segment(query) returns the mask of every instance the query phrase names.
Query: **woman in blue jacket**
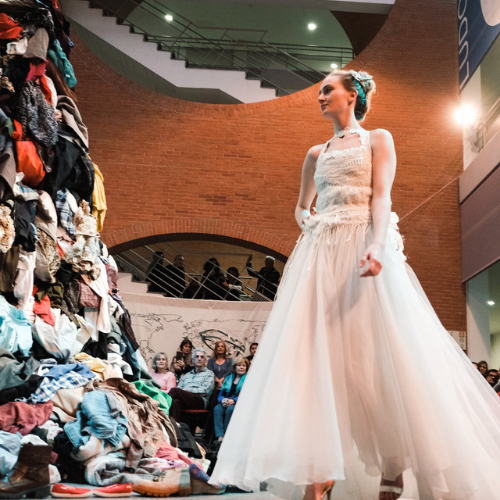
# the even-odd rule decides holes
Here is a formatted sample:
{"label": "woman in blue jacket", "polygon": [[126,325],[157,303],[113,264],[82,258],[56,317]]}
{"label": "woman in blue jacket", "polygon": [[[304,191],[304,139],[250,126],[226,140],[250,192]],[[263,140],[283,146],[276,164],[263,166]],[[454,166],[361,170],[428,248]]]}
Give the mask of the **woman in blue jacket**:
{"label": "woman in blue jacket", "polygon": [[214,422],[216,438],[221,442],[227,429],[236,403],[245,379],[249,366],[249,360],[241,356],[237,356],[233,362],[232,373],[225,379],[218,397],[218,403],[214,409]]}

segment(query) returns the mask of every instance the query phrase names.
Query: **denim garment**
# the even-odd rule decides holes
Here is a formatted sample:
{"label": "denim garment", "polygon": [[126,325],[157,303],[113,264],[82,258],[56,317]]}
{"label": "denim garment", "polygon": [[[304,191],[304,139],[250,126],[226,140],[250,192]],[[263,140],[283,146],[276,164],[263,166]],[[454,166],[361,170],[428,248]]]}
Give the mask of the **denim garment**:
{"label": "denim garment", "polygon": [[68,364],[57,365],[50,369],[44,376],[46,378],[57,378],[62,376],[71,371],[75,372],[82,376],[86,378],[91,379],[95,376],[88,365],[84,363],[74,363]]}
{"label": "denim garment", "polygon": [[221,403],[215,406],[213,413],[214,419],[215,434],[216,438],[223,437],[225,434],[229,425],[234,409],[236,405],[232,405],[226,408],[225,409]]}
{"label": "denim garment", "polygon": [[124,414],[117,400],[110,391],[95,390],[85,394],[77,412],[77,420],[66,423],[64,430],[72,443],[75,447],[79,447],[87,443],[91,435],[101,440],[105,441],[115,448],[120,442],[128,428],[128,421]]}
{"label": "denim garment", "polygon": [[20,433],[11,433],[0,430],[0,477],[6,476],[13,468],[17,461],[21,446],[21,439],[22,437]]}

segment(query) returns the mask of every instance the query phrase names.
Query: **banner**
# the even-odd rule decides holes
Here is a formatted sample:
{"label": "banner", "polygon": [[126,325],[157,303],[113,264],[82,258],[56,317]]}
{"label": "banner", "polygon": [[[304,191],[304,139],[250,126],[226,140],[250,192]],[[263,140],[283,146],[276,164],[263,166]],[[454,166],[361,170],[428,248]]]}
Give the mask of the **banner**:
{"label": "banner", "polygon": [[170,363],[184,337],[191,340],[195,347],[203,347],[209,357],[217,340],[225,340],[229,355],[233,357],[239,353],[249,354],[248,349],[252,342],[258,342],[273,306],[273,302],[238,302],[166,298],[162,296],[122,293],[123,300],[131,315],[133,328],[140,346],[141,353],[150,368],[153,356],[158,352],[165,352]]}
{"label": "banner", "polygon": [[457,0],[458,33],[459,67],[459,79],[460,89],[461,91],[470,78],[478,68],[483,58],[500,32],[500,0]]}

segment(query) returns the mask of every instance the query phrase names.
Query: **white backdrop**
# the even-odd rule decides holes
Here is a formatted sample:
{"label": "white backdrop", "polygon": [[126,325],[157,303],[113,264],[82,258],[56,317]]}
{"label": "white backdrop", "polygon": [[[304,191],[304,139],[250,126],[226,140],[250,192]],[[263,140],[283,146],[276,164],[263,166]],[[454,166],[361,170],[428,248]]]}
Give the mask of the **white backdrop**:
{"label": "white backdrop", "polygon": [[149,295],[150,296],[121,293],[124,303],[131,315],[133,328],[140,346],[141,352],[149,367],[156,352],[162,351],[166,353],[170,363],[182,340],[187,337],[195,347],[204,347],[210,357],[215,340],[225,340],[229,353],[233,356],[238,352],[248,353],[248,348],[251,343],[259,340],[273,305],[273,302],[235,302],[166,298],[161,296]]}

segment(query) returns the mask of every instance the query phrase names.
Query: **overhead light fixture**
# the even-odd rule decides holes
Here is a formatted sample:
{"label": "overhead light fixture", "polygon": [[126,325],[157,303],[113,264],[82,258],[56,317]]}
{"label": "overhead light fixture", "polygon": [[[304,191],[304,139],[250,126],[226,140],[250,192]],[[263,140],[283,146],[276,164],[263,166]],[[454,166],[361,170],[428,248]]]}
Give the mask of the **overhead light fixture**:
{"label": "overhead light fixture", "polygon": [[464,103],[455,110],[454,114],[454,118],[457,123],[461,125],[472,125],[477,120],[478,116],[477,110],[473,106],[469,104]]}
{"label": "overhead light fixture", "polygon": [[490,306],[496,305],[495,304],[495,302],[490,300],[488,302],[487,300],[487,304]]}
{"label": "overhead light fixture", "polygon": [[308,29],[312,31],[316,29],[317,27],[318,26],[314,23],[309,23],[308,25]]}
{"label": "overhead light fixture", "polygon": [[165,19],[169,22],[173,21],[173,16],[169,14],[167,14],[166,16],[165,14]]}
{"label": "overhead light fixture", "polygon": [[330,65],[332,69],[337,69],[338,67],[339,66],[335,63],[333,63]]}

